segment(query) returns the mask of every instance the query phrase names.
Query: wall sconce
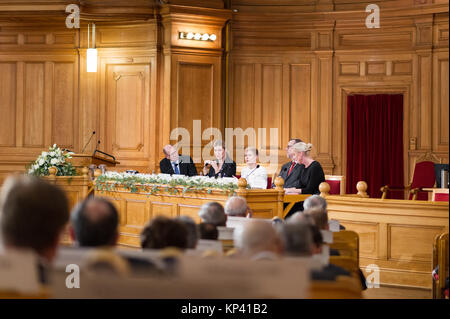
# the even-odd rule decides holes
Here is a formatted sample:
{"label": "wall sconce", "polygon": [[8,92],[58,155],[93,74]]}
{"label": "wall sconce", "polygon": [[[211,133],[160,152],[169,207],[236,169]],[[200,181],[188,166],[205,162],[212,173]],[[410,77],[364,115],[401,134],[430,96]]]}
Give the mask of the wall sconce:
{"label": "wall sconce", "polygon": [[88,24],[88,39],[87,60],[87,72],[97,72],[97,50],[95,47],[95,24],[92,25],[92,40],[93,46],[94,47],[90,48],[90,24]]}
{"label": "wall sconce", "polygon": [[206,41],[214,41],[218,38],[217,37],[215,34],[211,34],[211,35],[207,33],[202,34],[198,32],[195,33],[191,32],[179,32],[179,39],[187,40]]}

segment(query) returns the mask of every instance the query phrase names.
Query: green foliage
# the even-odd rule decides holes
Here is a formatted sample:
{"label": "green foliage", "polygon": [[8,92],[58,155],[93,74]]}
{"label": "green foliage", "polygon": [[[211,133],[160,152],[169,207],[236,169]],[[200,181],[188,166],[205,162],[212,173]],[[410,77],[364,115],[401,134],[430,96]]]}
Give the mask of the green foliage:
{"label": "green foliage", "polygon": [[106,191],[117,190],[120,186],[132,193],[145,193],[149,196],[164,191],[175,195],[180,193],[183,195],[189,192],[199,191],[207,192],[207,194],[211,194],[213,189],[222,190],[225,194],[234,195],[238,187],[236,183],[228,182],[230,183],[219,182],[212,179],[210,180],[200,180],[202,179],[184,177],[180,178],[172,177],[169,179],[163,175],[134,175],[108,172],[109,174],[99,176],[96,180],[95,189],[101,191],[108,190]]}

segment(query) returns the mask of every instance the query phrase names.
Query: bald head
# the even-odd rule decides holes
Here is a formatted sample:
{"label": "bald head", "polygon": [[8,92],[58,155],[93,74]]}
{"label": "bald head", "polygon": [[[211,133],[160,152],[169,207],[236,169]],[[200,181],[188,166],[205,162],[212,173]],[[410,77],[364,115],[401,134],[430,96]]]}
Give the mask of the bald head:
{"label": "bald head", "polygon": [[242,197],[238,196],[233,196],[228,199],[225,205],[225,211],[226,215],[230,216],[241,217],[246,217],[247,215],[247,208],[248,208],[246,199]]}
{"label": "bald head", "polygon": [[165,154],[166,158],[170,160],[171,161],[177,161],[179,157],[178,153],[176,148],[169,144],[168,144],[163,147],[163,153]]}
{"label": "bald head", "polygon": [[270,252],[281,255],[282,249],[281,241],[278,234],[272,226],[272,224],[264,221],[253,220],[247,223],[241,228],[235,228],[234,239],[235,245],[242,253],[242,254],[250,257],[262,252]]}
{"label": "bald head", "polygon": [[118,235],[118,227],[119,219],[117,210],[112,203],[105,199],[99,198],[91,198],[82,202],[75,207],[71,215],[72,235],[77,243],[81,246],[89,247],[106,246],[115,245]]}

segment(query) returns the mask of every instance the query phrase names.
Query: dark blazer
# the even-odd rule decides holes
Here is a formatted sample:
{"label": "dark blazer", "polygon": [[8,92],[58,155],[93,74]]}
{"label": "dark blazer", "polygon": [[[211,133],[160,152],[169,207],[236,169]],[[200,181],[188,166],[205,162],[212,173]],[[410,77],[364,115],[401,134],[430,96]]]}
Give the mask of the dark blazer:
{"label": "dark blazer", "polygon": [[231,177],[236,175],[236,164],[233,160],[231,163],[231,158],[227,160],[226,159],[220,171],[216,173],[213,167],[211,165],[207,175],[210,177]]}
{"label": "dark blazer", "polygon": [[[180,156],[179,159],[179,166],[180,174],[183,175],[190,176],[194,176],[198,175],[197,170],[193,161],[191,157],[184,156]],[[170,160],[166,158],[165,158],[160,161],[160,167],[161,173],[174,175],[175,173],[171,164]]]}
{"label": "dark blazer", "polygon": [[304,164],[296,164],[289,175],[290,176],[287,175],[292,164],[292,160],[291,162],[285,163],[282,167],[278,176],[282,177],[284,180],[284,188],[299,188],[300,182],[300,177],[302,172],[304,168]]}

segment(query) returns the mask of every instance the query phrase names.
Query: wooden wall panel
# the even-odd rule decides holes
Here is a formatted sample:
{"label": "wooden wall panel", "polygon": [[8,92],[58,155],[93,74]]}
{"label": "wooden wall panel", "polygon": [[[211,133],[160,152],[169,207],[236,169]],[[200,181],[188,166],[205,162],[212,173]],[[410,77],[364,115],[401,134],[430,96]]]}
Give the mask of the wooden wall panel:
{"label": "wooden wall panel", "polygon": [[[260,112],[255,112],[254,115],[261,114],[260,119],[256,118],[252,126],[250,127],[254,127],[257,134],[257,128],[266,128],[266,141],[259,141],[259,145],[262,145],[264,149],[270,146],[274,147],[280,145],[271,145],[270,140],[270,134],[269,129],[272,127],[282,127],[283,97],[283,69],[281,64],[272,65],[270,64],[263,64],[261,72],[261,108]],[[278,144],[281,141],[277,140]],[[248,127],[242,127],[245,129]],[[279,138],[281,137],[279,133]]]}
{"label": "wooden wall panel", "polygon": [[16,63],[0,63],[0,139],[0,146],[15,146],[16,128],[16,88],[17,68]]}
{"label": "wooden wall panel", "polygon": [[256,110],[255,99],[256,88],[255,65],[253,64],[244,64],[238,63],[233,66],[233,75],[232,106],[230,111],[231,119],[230,127],[239,127],[244,129],[248,127],[253,127],[254,114]]}
{"label": "wooden wall panel", "polygon": [[434,59],[433,89],[433,150],[438,152],[441,151],[448,151],[449,139],[449,92],[448,88],[449,78],[449,67],[448,52],[440,52],[434,55]]}
{"label": "wooden wall panel", "polygon": [[178,127],[186,128],[189,132],[193,132],[193,120],[202,120],[202,127],[212,127],[213,123],[213,85],[214,67],[210,64],[203,64],[187,63],[183,62],[178,64],[178,68],[177,72],[179,75],[177,103],[178,107]]}
{"label": "wooden wall panel", "polygon": [[77,79],[75,65],[74,63],[54,63],[54,81],[52,119],[52,143],[56,143],[59,146],[73,150],[75,147],[75,140],[77,133],[75,129],[76,121],[76,115],[75,95],[78,92],[75,92],[76,84],[74,83]]}
{"label": "wooden wall panel", "polygon": [[24,111],[23,144],[27,147],[45,147],[45,132],[46,128],[45,117],[45,108],[44,95],[45,85],[50,83],[45,83],[45,63],[25,63],[24,70]]}
{"label": "wooden wall panel", "polygon": [[289,117],[290,121],[289,126],[289,138],[300,138],[306,141],[310,141],[311,137],[311,131],[310,133],[311,123],[311,64],[292,64],[290,67],[290,102]]}
{"label": "wooden wall panel", "polygon": [[107,65],[106,80],[106,103],[107,117],[105,139],[106,143],[105,148],[110,152],[125,160],[129,159],[147,160],[149,155],[148,133],[150,105],[150,65]]}

